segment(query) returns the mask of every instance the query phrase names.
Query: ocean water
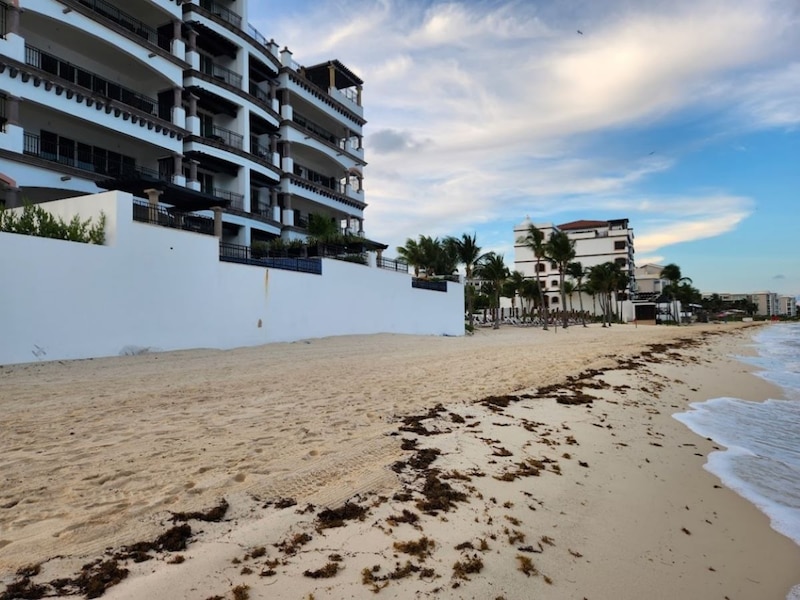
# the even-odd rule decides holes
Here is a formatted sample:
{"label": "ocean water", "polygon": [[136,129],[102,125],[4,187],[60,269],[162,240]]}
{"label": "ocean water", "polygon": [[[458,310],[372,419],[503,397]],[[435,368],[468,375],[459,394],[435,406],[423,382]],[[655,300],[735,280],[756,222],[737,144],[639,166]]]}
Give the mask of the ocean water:
{"label": "ocean water", "polygon": [[[705,467],[729,487],[754,504],[770,518],[772,528],[800,544],[800,437],[800,323],[779,323],[762,328],[753,338],[757,356],[736,358],[755,367],[757,375],[780,387],[785,399],[771,399],[765,402],[754,402],[747,398],[722,397],[691,404],[688,412],[676,414],[675,418],[699,435],[710,438],[726,449],[710,453]],[[788,600],[800,600],[800,584],[787,595]]]}

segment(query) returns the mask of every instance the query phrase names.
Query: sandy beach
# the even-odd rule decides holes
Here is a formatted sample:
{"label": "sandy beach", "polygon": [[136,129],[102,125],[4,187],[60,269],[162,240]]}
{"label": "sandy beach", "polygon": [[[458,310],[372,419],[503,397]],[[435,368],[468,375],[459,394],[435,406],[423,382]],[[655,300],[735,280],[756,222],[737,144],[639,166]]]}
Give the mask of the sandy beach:
{"label": "sandy beach", "polygon": [[701,467],[714,446],[671,417],[692,402],[730,394],[754,399],[781,398],[781,393],[731,356],[742,353],[757,325],[709,324],[677,328],[627,325],[550,330],[506,327],[461,338],[383,335],[330,338],[225,351],[201,350],[0,367],[0,598],[35,597],[34,592],[120,599],[168,599],[475,598],[625,599],[656,598],[782,599],[800,579],[800,547],[771,529],[767,518]]}

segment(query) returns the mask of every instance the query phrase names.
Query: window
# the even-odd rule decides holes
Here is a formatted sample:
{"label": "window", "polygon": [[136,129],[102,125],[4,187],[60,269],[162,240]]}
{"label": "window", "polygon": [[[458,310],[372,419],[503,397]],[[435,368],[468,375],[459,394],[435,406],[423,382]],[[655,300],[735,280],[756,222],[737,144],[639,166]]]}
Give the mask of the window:
{"label": "window", "polygon": [[538,266],[538,271],[540,272],[544,272],[546,269],[546,265],[543,263],[539,263]]}
{"label": "window", "polygon": [[554,262],[550,262],[550,266],[552,270],[557,270],[557,264]]}
{"label": "window", "polygon": [[555,305],[559,304],[559,299],[558,297],[554,297],[550,299],[550,303],[553,305]]}
{"label": "window", "polygon": [[4,94],[0,94],[0,132],[5,132],[6,130],[5,126],[7,121],[6,114],[6,97]]}
{"label": "window", "polygon": [[616,259],[615,260],[615,264],[619,265],[619,266],[623,267],[627,266],[627,259],[623,258],[618,258]]}
{"label": "window", "polygon": [[615,241],[614,244],[614,249],[617,250],[624,250],[626,247],[626,242],[624,241]]}
{"label": "window", "polygon": [[550,282],[550,286],[553,287],[557,287],[559,286],[559,282],[557,280],[553,280]]}

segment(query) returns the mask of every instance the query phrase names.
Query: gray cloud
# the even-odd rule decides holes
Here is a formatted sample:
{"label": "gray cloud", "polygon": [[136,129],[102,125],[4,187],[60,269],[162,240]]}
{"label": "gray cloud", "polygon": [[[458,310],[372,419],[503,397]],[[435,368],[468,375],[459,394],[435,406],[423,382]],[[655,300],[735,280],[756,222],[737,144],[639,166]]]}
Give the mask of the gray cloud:
{"label": "gray cloud", "polygon": [[367,150],[379,154],[387,154],[408,151],[412,151],[420,149],[426,143],[415,140],[412,134],[392,129],[383,129],[367,137]]}

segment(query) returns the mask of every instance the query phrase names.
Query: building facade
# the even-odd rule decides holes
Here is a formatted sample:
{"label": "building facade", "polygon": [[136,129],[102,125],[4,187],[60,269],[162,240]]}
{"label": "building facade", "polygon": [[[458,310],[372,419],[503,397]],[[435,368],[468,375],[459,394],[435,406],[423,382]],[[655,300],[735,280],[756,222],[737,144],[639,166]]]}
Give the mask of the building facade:
{"label": "building facade", "polygon": [[[608,262],[616,263],[629,279],[628,290],[617,299],[627,302],[630,291],[635,285],[634,234],[627,218],[607,221],[579,220],[559,225],[549,223],[535,225],[544,235],[545,243],[556,230],[565,232],[574,243],[576,255],[574,261],[580,262],[584,269]],[[527,236],[532,221],[527,218],[514,227],[514,268],[528,278],[536,277],[536,258],[532,250],[519,240]],[[557,265],[548,260],[542,260],[539,264],[538,280],[544,291],[549,307],[560,310],[559,273]],[[583,298],[584,309],[597,311],[590,297],[584,293]],[[576,297],[572,305],[576,307],[579,303]]]}
{"label": "building facade", "polygon": [[248,23],[249,0],[2,0],[0,6],[0,201],[10,207],[111,190],[124,190],[146,201],[184,229],[212,227],[223,242],[250,247],[253,242],[306,237],[310,214],[331,220],[344,232],[364,236],[363,135],[362,80],[336,59],[305,68],[296,62],[287,47],[282,49]]}

